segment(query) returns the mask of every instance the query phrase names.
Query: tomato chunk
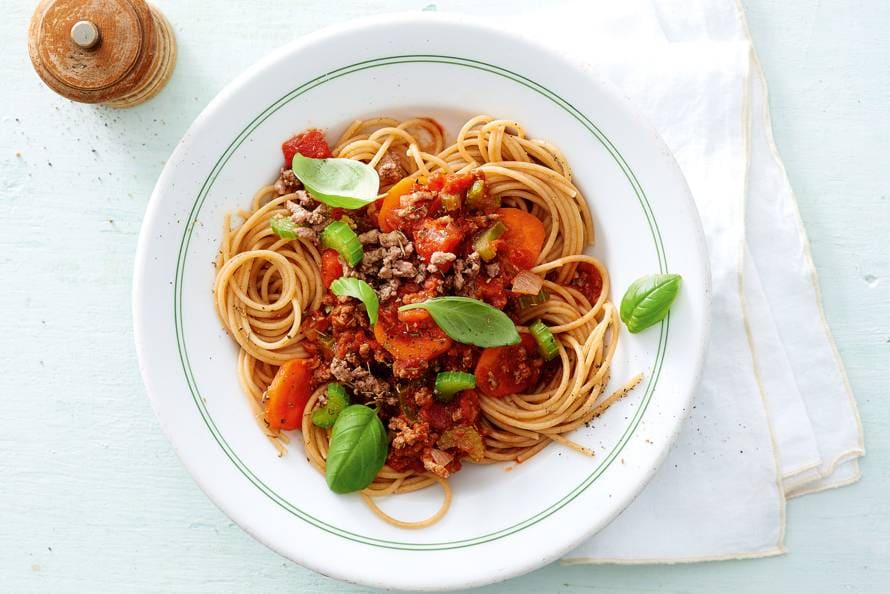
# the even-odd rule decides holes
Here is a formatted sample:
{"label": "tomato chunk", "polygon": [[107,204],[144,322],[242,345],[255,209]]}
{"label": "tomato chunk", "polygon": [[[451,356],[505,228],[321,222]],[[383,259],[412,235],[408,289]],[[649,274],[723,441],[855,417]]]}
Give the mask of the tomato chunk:
{"label": "tomato chunk", "polygon": [[343,275],[342,265],[339,258],[339,254],[336,250],[330,249],[325,249],[321,255],[321,274],[323,283],[326,288],[330,288],[332,282]]}
{"label": "tomato chunk", "polygon": [[400,224],[400,217],[394,212],[400,208],[401,197],[413,191],[416,182],[410,178],[404,178],[391,187],[381,202],[378,217],[378,225],[381,230],[385,232],[391,232],[399,228]]}
{"label": "tomato chunk", "polygon": [[542,222],[535,216],[522,210],[514,208],[500,208],[496,211],[507,230],[500,238],[499,253],[517,268],[524,270],[532,268],[535,264],[541,252],[546,236],[546,231]]}
{"label": "tomato chunk", "polygon": [[461,413],[460,418],[461,422],[469,424],[475,424],[480,414],[480,405],[477,393],[473,390],[465,390],[459,394],[458,406]]}
{"label": "tomato chunk", "polygon": [[410,360],[429,361],[446,352],[452,346],[453,342],[431,319],[410,323],[400,322],[382,315],[374,329],[374,334],[377,341],[397,359],[405,361]]}
{"label": "tomato chunk", "polygon": [[294,136],[282,144],[282,148],[285,164],[285,168],[291,168],[294,155],[298,153],[306,157],[315,158],[319,159],[333,157],[329,146],[322,131],[318,129],[308,129]]}
{"label": "tomato chunk", "polygon": [[600,271],[594,265],[584,262],[577,265],[575,275],[569,284],[575,287],[593,304],[599,299],[603,284],[603,280]]}
{"label": "tomato chunk", "polygon": [[446,405],[433,401],[421,409],[419,413],[420,418],[428,423],[430,427],[437,431],[443,431],[449,428],[453,425],[451,410]]}
{"label": "tomato chunk", "polygon": [[445,177],[442,191],[453,194],[461,194],[465,193],[477,178],[473,173],[464,173],[462,174],[450,174]]}
{"label": "tomato chunk", "polygon": [[306,404],[310,397],[311,370],[309,361],[304,359],[295,359],[286,362],[279,368],[265,394],[264,409],[265,419],[271,430],[291,430],[300,428],[303,414]]}
{"label": "tomato chunk", "polygon": [[505,307],[508,301],[508,292],[506,286],[506,280],[503,275],[499,275],[492,278],[484,278],[478,277],[475,281],[476,297],[496,308],[501,309]]}
{"label": "tomato chunk", "polygon": [[453,253],[460,246],[465,234],[459,224],[455,223],[451,217],[442,217],[435,219],[425,219],[414,232],[414,240],[416,252],[428,263],[433,253],[438,251]]}
{"label": "tomato chunk", "polygon": [[427,178],[421,178],[423,182],[424,188],[430,191],[437,192],[441,191],[445,184],[445,176],[441,173],[434,173],[431,177]]}
{"label": "tomato chunk", "polygon": [[521,333],[521,340],[519,344],[500,347],[486,348],[481,355],[475,370],[477,389],[487,396],[496,397],[501,397],[522,392],[538,381],[543,361],[538,353],[537,345],[533,337],[527,333]]}

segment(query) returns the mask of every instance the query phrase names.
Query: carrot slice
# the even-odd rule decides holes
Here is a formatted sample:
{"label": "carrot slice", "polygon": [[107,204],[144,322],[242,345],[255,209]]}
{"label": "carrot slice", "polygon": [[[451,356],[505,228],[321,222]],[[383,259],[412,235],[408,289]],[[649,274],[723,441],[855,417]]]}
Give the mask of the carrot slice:
{"label": "carrot slice", "polygon": [[527,333],[520,333],[521,342],[515,345],[487,348],[483,351],[475,369],[476,383],[476,389],[491,397],[501,397],[522,392],[539,379],[540,371],[540,366],[531,365],[534,359],[539,359],[537,344],[532,336]]}
{"label": "carrot slice", "polygon": [[531,269],[537,261],[546,238],[546,231],[542,222],[535,216],[525,211],[514,208],[498,208],[497,213],[506,230],[499,239],[501,243],[499,253],[515,266],[520,269]]}
{"label": "carrot slice", "polygon": [[310,389],[311,371],[308,360],[302,359],[295,359],[286,362],[280,366],[266,392],[264,406],[265,419],[271,430],[290,430],[299,428],[306,403],[310,397]]}
{"label": "carrot slice", "polygon": [[398,360],[431,360],[447,351],[452,346],[453,342],[432,320],[417,322],[410,324],[402,323],[388,324],[381,318],[374,328],[374,334],[377,341]]}
{"label": "carrot slice", "polygon": [[413,310],[399,311],[397,315],[399,321],[407,323],[412,323],[423,322],[431,318],[430,314],[425,309],[411,309]]}
{"label": "carrot slice", "polygon": [[415,180],[411,178],[404,178],[391,187],[382,201],[378,215],[378,224],[381,230],[385,232],[391,232],[399,228],[399,224],[400,220],[395,211],[400,208],[401,197],[413,191],[415,183]]}

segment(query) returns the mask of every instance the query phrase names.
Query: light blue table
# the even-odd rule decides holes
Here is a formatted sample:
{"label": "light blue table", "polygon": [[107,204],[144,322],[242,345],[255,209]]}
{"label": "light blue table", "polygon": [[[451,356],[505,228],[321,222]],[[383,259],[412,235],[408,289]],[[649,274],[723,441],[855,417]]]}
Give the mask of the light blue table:
{"label": "light blue table", "polygon": [[[137,233],[147,198],[166,157],[195,115],[229,79],[271,49],[317,27],[352,16],[424,6],[425,0],[330,2],[323,1],[157,2],[172,22],[179,39],[180,60],[170,87],[152,103],[125,112],[72,104],[50,93],[32,72],[26,50],[26,28],[33,2],[8,0],[0,26],[0,42],[5,51],[0,66],[0,353],[0,592],[96,592],[365,592],[324,578],[280,558],[244,533],[210,503],[178,462],[153,417],[137,371],[131,333],[130,280]],[[879,592],[890,588],[890,308],[890,3],[880,0],[746,0],[751,28],[768,77],[777,140],[799,199],[822,284],[826,311],[859,401],[868,448],[860,484],[795,501],[788,506],[788,556],[755,561],[648,567],[549,567],[484,592]],[[470,5],[468,0],[438,3],[443,10]]]}

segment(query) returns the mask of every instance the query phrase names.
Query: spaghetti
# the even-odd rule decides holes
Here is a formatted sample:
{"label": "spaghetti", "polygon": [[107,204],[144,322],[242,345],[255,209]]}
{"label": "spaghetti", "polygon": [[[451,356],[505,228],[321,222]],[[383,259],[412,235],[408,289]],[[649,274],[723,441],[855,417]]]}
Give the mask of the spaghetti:
{"label": "spaghetti", "polygon": [[[394,278],[375,288],[381,297],[381,324],[403,322],[386,304],[407,302],[423,291],[472,295],[508,312],[524,339],[506,355],[525,357],[527,376],[500,377],[497,369],[480,374],[481,360],[498,360],[477,347],[453,346],[439,360],[423,361],[411,368],[380,347],[381,333],[346,317],[346,327],[357,335],[356,350],[368,351],[361,338],[374,349],[363,361],[369,370],[385,362],[389,366],[385,380],[348,376],[353,385],[395,386],[395,391],[378,390],[376,401],[390,418],[391,449],[387,463],[361,495],[373,511],[391,524],[409,529],[431,525],[445,514],[453,497],[446,477],[464,461],[486,463],[527,460],[554,442],[590,456],[594,453],[566,436],[600,414],[641,380],[639,374],[610,396],[605,394],[619,333],[618,313],[609,299],[609,273],[600,261],[582,252],[595,238],[588,204],[572,181],[572,172],[559,150],[546,142],[529,138],[519,123],[479,115],[464,123],[453,144],[446,146],[443,131],[435,121],[424,117],[402,121],[382,117],[352,123],[330,150],[309,133],[291,148],[307,156],[331,156],[360,160],[379,170],[382,197],[390,196],[409,179],[413,193],[395,203],[403,208],[388,214],[386,200],[343,218],[360,230],[377,221],[416,226],[401,238],[413,238],[415,252],[423,252],[422,225],[451,225],[459,216],[412,218],[411,199],[431,211],[433,201],[469,192],[465,186],[475,179],[484,181],[485,197],[498,207],[458,222],[477,231],[493,221],[532,215],[543,230],[537,250],[506,250],[497,242],[498,258],[493,265],[474,259],[466,240],[451,252],[434,251],[431,264],[414,254],[418,278]],[[268,392],[281,366],[291,361],[316,360],[314,371],[304,379],[314,387],[294,428],[300,428],[306,456],[312,465],[324,473],[332,430],[314,425],[310,415],[325,402],[324,378],[343,361],[320,355],[320,342],[332,323],[335,332],[344,307],[327,291],[329,261],[311,232],[311,216],[305,232],[295,238],[281,238],[269,225],[277,217],[296,217],[295,201],[307,200],[286,164],[276,185],[263,186],[255,195],[248,210],[235,213],[243,222],[236,226],[226,215],[214,287],[215,306],[223,326],[240,346],[237,374],[260,428],[283,455],[288,441],[287,431],[268,420]],[[415,491],[436,484],[444,488],[445,500],[436,514],[421,522],[404,522],[386,514],[373,502],[376,497]],[[443,369],[476,370],[478,389],[462,393],[458,404],[430,404],[429,391],[417,388],[437,365]],[[541,319],[557,341],[555,358],[547,363],[526,348],[530,323]],[[456,448],[440,449],[446,421],[466,427],[461,436],[479,433],[481,452],[458,440]],[[535,297],[513,294],[507,285],[522,269],[526,278],[537,278],[540,288]],[[440,441],[423,441],[423,454],[408,460],[421,425]],[[385,224],[360,236],[381,254]],[[429,416],[435,407],[458,419],[439,422]],[[379,283],[392,270],[377,267],[367,281]],[[416,402],[404,403],[405,385]],[[335,261],[348,275],[361,273]],[[419,420],[410,420],[412,407],[419,407]],[[509,383],[522,389],[506,394]],[[363,398],[369,403],[375,386]]]}

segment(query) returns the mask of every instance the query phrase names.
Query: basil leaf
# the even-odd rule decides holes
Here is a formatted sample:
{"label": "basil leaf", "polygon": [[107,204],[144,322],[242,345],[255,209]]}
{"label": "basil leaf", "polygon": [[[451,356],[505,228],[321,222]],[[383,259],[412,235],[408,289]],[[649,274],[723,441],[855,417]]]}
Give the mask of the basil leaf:
{"label": "basil leaf", "polygon": [[349,405],[338,415],[333,428],[326,463],[326,480],[330,489],[337,493],[347,493],[363,489],[370,485],[384,464],[388,453],[388,443],[385,429],[375,410],[363,405]]}
{"label": "basil leaf", "polygon": [[355,209],[360,208],[376,200],[379,187],[379,177],[376,170],[371,166],[352,159],[335,158],[325,159],[314,159],[296,153],[292,162],[293,173],[301,181],[308,192],[317,200],[335,208]]}
{"label": "basil leaf", "polygon": [[659,322],[665,318],[680,289],[681,283],[681,276],[676,274],[656,274],[642,277],[633,282],[623,296],[620,308],[620,317],[631,333],[637,333]]}
{"label": "basil leaf", "polygon": [[349,404],[349,398],[343,386],[338,383],[328,383],[326,387],[327,399],[325,406],[316,409],[312,411],[311,419],[314,424],[321,428],[328,428],[333,426],[338,416]]}
{"label": "basil leaf", "polygon": [[436,324],[455,341],[482,347],[492,347],[516,344],[520,343],[520,337],[512,320],[501,311],[481,301],[465,297],[448,296],[401,306],[398,310],[424,309],[429,312]]}
{"label": "basil leaf", "polygon": [[349,296],[360,300],[365,306],[371,325],[376,324],[378,319],[379,302],[377,294],[367,282],[359,279],[348,277],[340,277],[332,282],[330,289],[336,296]]}

